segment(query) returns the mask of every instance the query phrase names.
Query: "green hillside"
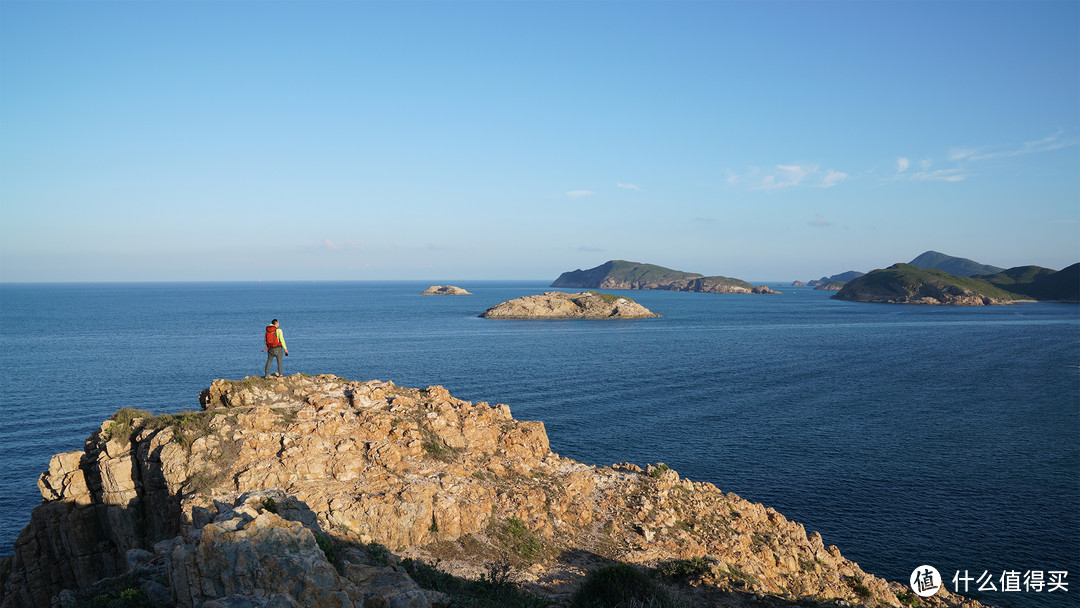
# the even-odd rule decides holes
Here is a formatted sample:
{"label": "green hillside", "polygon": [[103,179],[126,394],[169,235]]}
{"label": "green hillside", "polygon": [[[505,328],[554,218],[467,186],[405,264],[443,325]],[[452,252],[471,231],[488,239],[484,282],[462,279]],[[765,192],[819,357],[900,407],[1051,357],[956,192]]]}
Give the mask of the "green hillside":
{"label": "green hillside", "polygon": [[617,283],[640,284],[655,284],[668,283],[676,281],[687,281],[704,277],[700,274],[678,271],[656,265],[620,260],[612,260],[594,268],[586,270],[578,270],[562,273],[550,286],[555,287],[582,287],[586,288],[599,287],[605,280]]}
{"label": "green hillside", "polygon": [[706,286],[716,285],[740,287],[748,289],[752,289],[754,286],[750,283],[740,279],[722,276],[708,276],[700,279],[701,283]]}
{"label": "green hillside", "polygon": [[1038,300],[1076,302],[1080,301],[1080,264],[1075,264],[1059,271],[1037,266],[1024,266],[1012,268],[995,274],[977,276],[1003,289]]}
{"label": "green hillside", "polygon": [[1002,272],[1004,268],[982,264],[968,259],[951,256],[935,251],[928,251],[911,260],[910,265],[929,270],[934,269],[941,270],[952,275],[968,277],[978,275],[984,275]]}
{"label": "green hillside", "polygon": [[[951,288],[968,291],[980,296],[1003,302],[1025,299],[1025,296],[1005,290],[981,279],[955,275],[936,269],[922,269],[913,265],[900,263],[885,269],[875,270],[846,284],[834,298],[841,299],[866,299],[865,294],[873,294],[873,301],[885,301],[893,298],[900,299],[919,292],[923,285],[930,285],[940,288]],[[857,298],[856,293],[865,295]]]}

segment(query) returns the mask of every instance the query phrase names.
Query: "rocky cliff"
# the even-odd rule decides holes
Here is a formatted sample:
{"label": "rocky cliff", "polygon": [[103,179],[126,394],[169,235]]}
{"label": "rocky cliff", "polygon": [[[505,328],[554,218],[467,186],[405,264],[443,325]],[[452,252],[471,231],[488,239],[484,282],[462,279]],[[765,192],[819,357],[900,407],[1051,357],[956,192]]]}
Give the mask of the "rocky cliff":
{"label": "rocky cliff", "polygon": [[[104,605],[113,592],[145,606],[219,607],[444,606],[453,598],[421,589],[400,557],[436,561],[447,574],[475,580],[500,571],[502,584],[525,588],[562,605],[590,569],[615,562],[688,573],[689,583],[673,584],[690,605],[812,606],[845,602],[899,607],[913,598],[906,586],[871,576],[820,537],[772,510],[705,483],[686,480],[664,465],[593,467],[552,453],[542,422],[515,421],[508,406],[457,400],[442,387],[404,388],[382,381],[356,382],[330,375],[216,381],[200,395],[203,410],[162,417],[124,409],[94,432],[83,449],[54,456],[38,484],[44,499],[17,541],[14,554],[0,562],[0,606],[9,607]],[[921,602],[930,606],[979,605],[944,592]]]}
{"label": "rocky cliff", "polygon": [[543,294],[518,298],[504,302],[490,308],[479,316],[486,318],[519,319],[628,319],[655,317],[661,316],[628,298],[590,291],[571,294],[560,292],[547,292]]}

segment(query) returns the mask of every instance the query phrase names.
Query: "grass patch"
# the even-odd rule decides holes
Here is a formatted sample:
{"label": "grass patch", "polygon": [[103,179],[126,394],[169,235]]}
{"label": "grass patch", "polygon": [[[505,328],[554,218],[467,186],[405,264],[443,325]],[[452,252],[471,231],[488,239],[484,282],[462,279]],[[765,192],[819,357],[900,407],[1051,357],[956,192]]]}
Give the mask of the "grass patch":
{"label": "grass patch", "polygon": [[728,564],[728,577],[737,580],[741,580],[752,586],[757,586],[758,582],[756,578],[744,572],[737,566],[733,564]]}
{"label": "grass patch", "polygon": [[131,435],[137,430],[134,426],[133,422],[137,419],[154,419],[153,415],[146,411],[133,408],[121,408],[110,417],[111,422],[105,431],[104,441],[117,440],[124,442],[130,442]]}
{"label": "grass patch", "polygon": [[861,580],[855,577],[851,577],[847,579],[848,585],[859,598],[864,600],[870,598],[872,594],[871,590],[865,585],[863,584]]}
{"label": "grass patch", "polygon": [[546,599],[538,597],[520,589],[509,580],[509,566],[505,564],[494,564],[489,566],[487,574],[481,576],[479,581],[460,579],[422,562],[407,558],[400,564],[414,581],[422,588],[436,591],[448,594],[451,598],[450,607],[459,608],[548,608],[548,603]]}
{"label": "grass patch", "polygon": [[422,447],[426,455],[431,458],[443,462],[451,462],[457,460],[463,450],[459,448],[455,448],[448,446],[439,439],[432,431],[425,429],[421,429],[421,434],[423,438]]}
{"label": "grass patch", "polygon": [[669,466],[663,463],[659,463],[649,472],[649,476],[653,478],[658,478],[662,476],[666,471],[671,470]]}
{"label": "grass patch", "polygon": [[541,538],[528,528],[522,520],[515,518],[510,518],[495,527],[494,536],[500,544],[502,551],[510,559],[517,562],[538,562],[546,558],[548,553]]}
{"label": "grass patch", "polygon": [[603,302],[608,303],[613,303],[621,299],[633,302],[633,300],[624,296],[620,296],[612,294],[604,293],[592,290],[589,290],[584,293],[592,294],[600,297]]}

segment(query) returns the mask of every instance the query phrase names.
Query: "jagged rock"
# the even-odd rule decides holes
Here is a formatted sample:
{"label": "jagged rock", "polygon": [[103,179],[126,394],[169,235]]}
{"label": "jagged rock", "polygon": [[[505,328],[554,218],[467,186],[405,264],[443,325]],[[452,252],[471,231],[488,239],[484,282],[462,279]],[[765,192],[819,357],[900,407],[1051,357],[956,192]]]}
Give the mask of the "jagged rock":
{"label": "jagged rock", "polygon": [[505,302],[490,308],[479,316],[485,318],[522,319],[584,318],[597,319],[626,319],[656,317],[660,316],[630,299],[591,291],[571,294],[562,292],[547,292],[540,295],[523,297]]}
{"label": "jagged rock", "polygon": [[450,285],[445,286],[437,285],[433,285],[422,292],[421,295],[472,295],[471,292],[459,287]]}
{"label": "jagged rock", "polygon": [[756,294],[781,294],[783,293],[772,289],[765,285],[755,286],[757,287],[752,288],[751,293]]}
{"label": "jagged rock", "polygon": [[[724,594],[740,594],[744,605],[766,605],[785,594],[809,603],[818,597],[897,607],[906,587],[868,575],[820,537],[773,510],[703,483],[684,479],[665,465],[593,467],[551,453],[543,423],[513,420],[509,407],[457,400],[442,387],[404,388],[382,381],[354,382],[328,375],[215,381],[200,396],[204,411],[177,416],[137,417],[129,423],[105,424],[88,441],[83,452],[55,456],[38,484],[45,499],[16,543],[15,554],[0,561],[0,606],[16,608],[61,605],[64,590],[87,590],[99,580],[131,575],[133,567],[166,579],[174,606],[430,606],[433,600],[396,565],[394,553],[419,559],[442,552],[459,556],[440,566],[452,574],[478,579],[485,564],[507,562],[517,583],[561,597],[585,569],[574,555],[652,566],[675,559],[707,559],[710,566],[691,588],[704,605],[716,605]],[[924,606],[976,606],[943,592]]]}

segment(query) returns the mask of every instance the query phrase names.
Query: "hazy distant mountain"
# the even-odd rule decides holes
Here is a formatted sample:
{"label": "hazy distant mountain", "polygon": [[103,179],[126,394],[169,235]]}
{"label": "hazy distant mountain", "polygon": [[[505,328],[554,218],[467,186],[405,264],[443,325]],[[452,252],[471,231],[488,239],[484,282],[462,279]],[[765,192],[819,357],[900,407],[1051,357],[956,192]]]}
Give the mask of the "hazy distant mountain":
{"label": "hazy distant mountain", "polygon": [[951,256],[935,251],[928,251],[914,258],[909,264],[922,269],[937,269],[956,276],[966,276],[985,275],[999,273],[1006,269],[979,263],[968,259]]}
{"label": "hazy distant mountain", "polygon": [[845,283],[859,277],[866,273],[852,270],[827,277],[820,278],[822,279],[810,281],[808,284],[819,289],[830,290],[837,290]]}

